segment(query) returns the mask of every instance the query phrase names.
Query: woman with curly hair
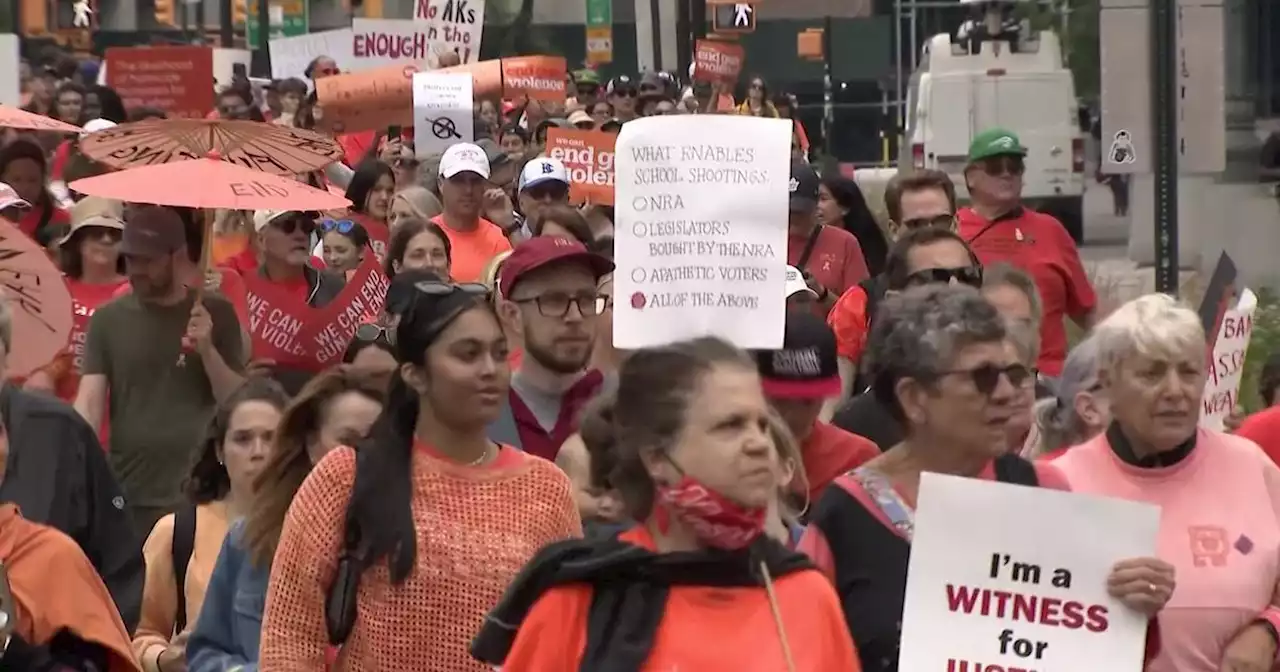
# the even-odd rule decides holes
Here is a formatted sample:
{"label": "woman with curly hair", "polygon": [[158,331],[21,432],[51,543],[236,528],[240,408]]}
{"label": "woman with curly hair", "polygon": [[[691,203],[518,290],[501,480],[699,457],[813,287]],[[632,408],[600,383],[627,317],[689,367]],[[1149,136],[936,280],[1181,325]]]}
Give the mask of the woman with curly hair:
{"label": "woman with curly hair", "polygon": [[338,445],[354,445],[365,435],[382,408],[385,386],[379,379],[349,366],[335,367],[310,380],[284,411],[275,433],[273,449],[255,482],[255,502],[252,512],[232,526],[208,582],[208,589],[199,619],[188,644],[187,666],[190,672],[220,672],[237,669],[247,672],[256,671],[263,607],[273,558],[291,501],[316,462]]}
{"label": "woman with curly hair", "polygon": [[202,445],[197,453],[184,487],[189,503],[177,512],[159,519],[143,547],[147,566],[141,618],[133,642],[134,652],[146,672],[168,672],[185,669],[187,629],[199,615],[210,578],[230,521],[251,511],[253,482],[265,465],[286,398],[282,388],[267,378],[250,378],[217,409]]}

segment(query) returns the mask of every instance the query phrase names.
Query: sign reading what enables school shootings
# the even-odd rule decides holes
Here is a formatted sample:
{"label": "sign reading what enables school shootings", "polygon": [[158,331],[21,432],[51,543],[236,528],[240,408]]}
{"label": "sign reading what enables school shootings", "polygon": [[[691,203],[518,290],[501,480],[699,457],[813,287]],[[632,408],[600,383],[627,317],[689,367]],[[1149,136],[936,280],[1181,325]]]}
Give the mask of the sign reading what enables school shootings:
{"label": "sign reading what enables school shootings", "polygon": [[616,253],[614,327],[614,346],[625,349],[651,347],[698,336],[717,335],[745,349],[778,349],[783,343],[788,194],[792,122],[744,116],[650,116],[627,123],[622,129],[615,148]]}
{"label": "sign reading what enables school shootings", "polygon": [[898,671],[902,672],[1133,672],[1143,667],[1147,618],[1107,595],[1106,580],[1116,561],[1155,555],[1160,510],[1148,504],[925,472],[922,476],[906,590]]}

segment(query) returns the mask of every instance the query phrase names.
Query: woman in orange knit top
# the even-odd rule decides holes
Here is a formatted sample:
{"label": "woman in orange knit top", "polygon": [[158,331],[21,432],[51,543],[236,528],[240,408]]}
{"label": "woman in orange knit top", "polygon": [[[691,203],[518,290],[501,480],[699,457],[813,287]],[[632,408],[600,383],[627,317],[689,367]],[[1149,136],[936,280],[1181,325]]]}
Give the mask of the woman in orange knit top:
{"label": "woman in orange knit top", "polygon": [[387,405],[359,451],[341,446],[322,459],[301,486],[288,512],[273,563],[263,622],[259,664],[261,672],[340,670],[439,672],[492,671],[468,655],[468,643],[515,574],[543,545],[582,534],[568,478],[550,463],[488,440],[485,427],[497,418],[510,390],[506,340],[491,307],[478,287],[427,281],[416,284],[413,302],[397,325],[395,342],[402,366],[390,389]]}
{"label": "woman in orange knit top", "polygon": [[770,414],[755,365],[745,354],[719,339],[706,338],[633,353],[623,362],[611,417],[615,436],[610,484],[619,490],[632,518],[643,522],[613,539],[563,542],[544,549],[518,576],[475,640],[471,651],[479,659],[506,672],[693,670],[712,672],[858,672],[860,668],[834,589],[807,560],[764,532],[769,509],[785,471],[771,434]]}

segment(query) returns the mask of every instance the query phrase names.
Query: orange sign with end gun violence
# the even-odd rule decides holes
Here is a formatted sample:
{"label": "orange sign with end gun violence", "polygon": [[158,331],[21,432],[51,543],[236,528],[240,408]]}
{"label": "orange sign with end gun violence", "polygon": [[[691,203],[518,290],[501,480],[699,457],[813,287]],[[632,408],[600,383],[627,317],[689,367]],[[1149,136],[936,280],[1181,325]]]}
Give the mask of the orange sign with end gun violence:
{"label": "orange sign with end gun violence", "polygon": [[741,73],[745,58],[744,49],[740,44],[713,40],[698,40],[695,49],[695,66],[692,78],[699,81],[732,85],[736,83]]}
{"label": "orange sign with end gun violence", "polygon": [[503,97],[507,99],[516,99],[526,96],[533,99],[557,102],[563,102],[566,97],[567,64],[563,57],[541,56],[502,59],[502,79]]}
{"label": "orange sign with end gun violence", "polygon": [[557,159],[565,164],[570,180],[570,200],[576,203],[586,203],[614,206],[615,170],[615,145],[617,136],[607,132],[553,127],[548,129],[546,139],[546,152],[549,157]]}

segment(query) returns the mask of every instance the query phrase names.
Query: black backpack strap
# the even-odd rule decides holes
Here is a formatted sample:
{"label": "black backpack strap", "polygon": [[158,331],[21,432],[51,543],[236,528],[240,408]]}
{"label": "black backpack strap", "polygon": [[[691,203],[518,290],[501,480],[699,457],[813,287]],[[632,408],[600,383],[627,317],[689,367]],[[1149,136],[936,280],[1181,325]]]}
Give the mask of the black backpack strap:
{"label": "black backpack strap", "polygon": [[800,256],[794,266],[804,274],[805,268],[811,256],[819,236],[823,228],[823,224],[817,224],[808,238]]}
{"label": "black backpack strap", "polygon": [[1001,482],[1034,487],[1039,486],[1038,474],[1033,464],[1017,455],[1013,454],[1004,454],[994,460],[994,468],[996,479]]}
{"label": "black backpack strap", "polygon": [[179,634],[186,629],[187,619],[185,584],[188,566],[194,550],[197,517],[195,505],[184,505],[175,512],[172,545],[172,560],[175,578],[177,601],[177,610],[175,622],[174,635]]}

